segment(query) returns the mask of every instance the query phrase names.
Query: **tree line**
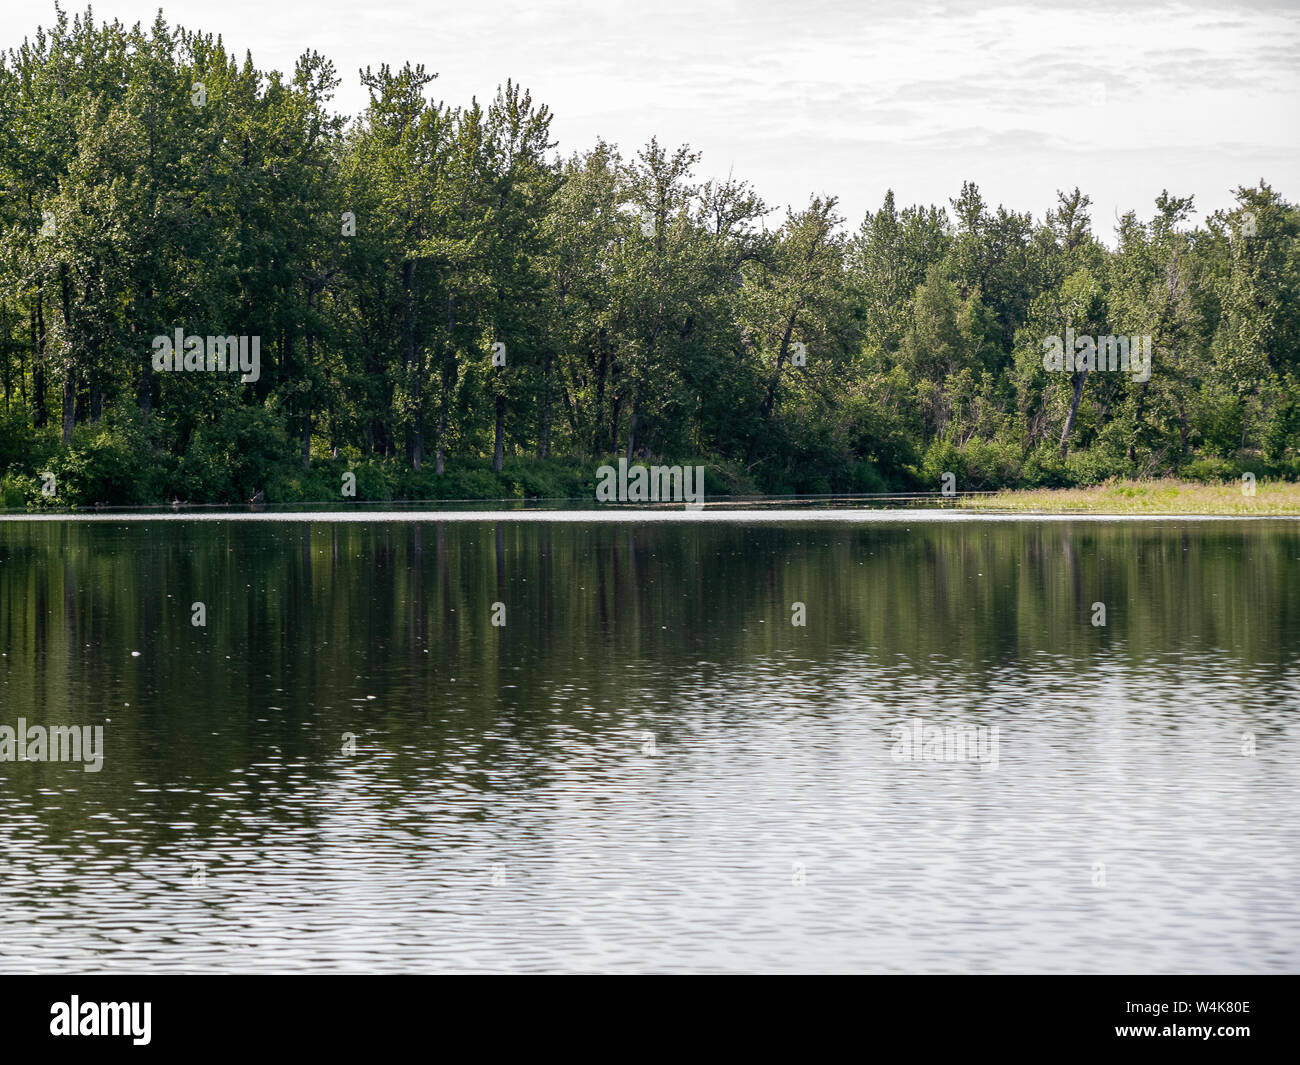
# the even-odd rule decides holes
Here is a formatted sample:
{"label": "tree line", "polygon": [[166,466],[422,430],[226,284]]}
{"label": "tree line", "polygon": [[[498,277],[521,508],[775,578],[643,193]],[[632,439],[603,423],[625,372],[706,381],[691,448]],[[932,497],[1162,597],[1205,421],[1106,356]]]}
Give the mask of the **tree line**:
{"label": "tree line", "polygon": [[[1195,478],[1300,474],[1300,211],[1264,182],[1235,189],[1236,206],[1191,225],[1193,197],[1161,193],[1148,215],[1117,218],[1113,249],[1094,238],[1089,196],[1064,190],[1042,218],[990,205],[970,181],[945,205],[898,206],[892,192],[853,229],[829,196],[778,216],[745,180],[701,180],[698,152],[653,141],[630,155],[605,142],[567,156],[555,150],[549,109],[510,81],[487,104],[438,101],[434,75],[418,64],[359,72],[369,102],[350,120],[329,106],[340,79],[328,59],[308,51],[288,76],[229,54],[220,38],[156,21],[132,27],[59,12],[53,26],[39,29],[0,59],[0,482],[5,506],[266,500],[338,499],[341,471],[354,472],[361,499],[590,495],[596,465],[612,456],[705,464],[711,492],[853,492],[935,487],[951,471],[961,489],[1089,483],[1109,477],[1176,473]],[[255,381],[230,373],[160,373],[151,358],[154,338],[180,331],[202,337],[258,337],[261,363]],[[1146,381],[1087,365],[1046,368],[1044,344],[1065,335],[1149,337],[1153,361]]]}

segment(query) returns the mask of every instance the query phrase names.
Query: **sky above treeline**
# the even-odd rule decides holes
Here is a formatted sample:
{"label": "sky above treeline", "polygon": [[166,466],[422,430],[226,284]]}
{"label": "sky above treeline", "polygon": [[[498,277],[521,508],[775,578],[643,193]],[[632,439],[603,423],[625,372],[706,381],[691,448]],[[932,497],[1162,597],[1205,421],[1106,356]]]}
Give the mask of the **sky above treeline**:
{"label": "sky above treeline", "polygon": [[[357,114],[367,101],[357,69],[410,60],[440,74],[430,93],[453,104],[489,100],[508,76],[523,84],[556,115],[551,129],[562,154],[587,149],[601,136],[630,155],[654,134],[669,146],[686,142],[702,153],[698,177],[742,177],[775,209],[768,225],[779,225],[786,206],[803,207],[811,194],[835,194],[851,228],[893,188],[899,204],[947,202],[967,179],[977,182],[987,201],[1041,216],[1055,203],[1055,190],[1078,186],[1093,198],[1093,231],[1110,245],[1116,216],[1132,208],[1146,219],[1160,190],[1197,197],[1195,221],[1232,203],[1230,188],[1265,178],[1289,200],[1300,198],[1300,0],[1215,3],[1094,2],[1011,4],[758,0],[384,0],[369,5],[344,0],[98,0],[96,19],[151,22],[160,4],[169,22],[218,34],[240,56],[250,49],[258,66],[291,72],[296,55],[313,48],[332,60],[343,79],[333,104],[340,113]],[[55,17],[53,0],[5,0],[0,43],[9,48]]]}

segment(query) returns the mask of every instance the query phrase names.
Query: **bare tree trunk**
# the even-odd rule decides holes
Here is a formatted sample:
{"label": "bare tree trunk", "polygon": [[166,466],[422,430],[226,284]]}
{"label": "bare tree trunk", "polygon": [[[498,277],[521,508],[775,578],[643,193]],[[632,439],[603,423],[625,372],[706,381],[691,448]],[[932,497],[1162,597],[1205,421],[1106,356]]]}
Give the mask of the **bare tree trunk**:
{"label": "bare tree trunk", "polygon": [[[144,415],[149,416],[152,412],[154,373],[151,357],[146,357],[143,362],[140,377],[137,383],[137,404],[140,410]],[[148,308],[153,308],[153,293],[152,286],[147,286],[145,297],[145,303]]]}
{"label": "bare tree trunk", "polygon": [[1148,386],[1148,382],[1142,382],[1138,392],[1135,408],[1135,418],[1133,435],[1130,439],[1127,455],[1129,462],[1134,462],[1136,458],[1136,437],[1142,427],[1143,421],[1144,405]]}
{"label": "bare tree trunk", "polygon": [[62,403],[63,412],[62,417],[62,442],[66,445],[71,444],[75,422],[75,381],[74,372],[69,361],[64,381]]}
{"label": "bare tree trunk", "polygon": [[627,457],[629,464],[633,461],[636,447],[638,424],[638,416],[635,407],[635,397],[632,402],[631,409],[629,415],[629,433],[627,447]]}
{"label": "bare tree trunk", "polygon": [[[593,453],[600,456],[604,451],[603,445],[604,439],[602,423],[608,366],[608,354],[605,329],[599,331],[597,340],[598,350],[598,358],[596,370],[595,397],[595,427],[593,439]],[[616,448],[616,438],[611,442],[610,449]],[[616,434],[617,420],[617,412],[613,420]]]}
{"label": "bare tree trunk", "polygon": [[503,467],[504,451],[504,428],[506,403],[504,395],[499,393],[495,398],[495,432],[493,466],[494,471],[500,473]]}
{"label": "bare tree trunk", "polygon": [[[303,470],[310,470],[310,446],[313,421],[312,399],[310,392],[303,392],[303,408],[301,415],[300,440],[300,453]],[[313,336],[310,327],[306,327],[304,344],[304,373],[309,381],[313,357]],[[309,317],[313,310],[314,290],[309,280],[307,295],[307,309]]]}
{"label": "bare tree trunk", "polygon": [[444,353],[442,369],[442,393],[440,398],[435,461],[435,472],[439,477],[444,473],[446,456],[445,441],[451,390],[454,386],[457,374],[456,356],[454,344],[454,293],[448,292],[446,318],[447,348]]}
{"label": "bare tree trunk", "polygon": [[45,392],[46,388],[45,362],[46,332],[44,317],[44,287],[42,282],[38,284],[35,315],[35,332],[33,338],[33,404],[34,414],[33,423],[36,428],[41,428],[46,424],[48,417]]}
{"label": "bare tree trunk", "polygon": [[543,376],[543,397],[538,438],[538,457],[542,459],[548,458],[550,449],[551,413],[552,397],[551,392],[552,358],[549,349],[545,356]]}
{"label": "bare tree trunk", "polygon": [[1082,397],[1086,378],[1088,373],[1086,369],[1082,371],[1076,371],[1073,375],[1073,392],[1069,411],[1061,435],[1061,457],[1065,458],[1068,452],[1068,442]]}
{"label": "bare tree trunk", "polygon": [[405,330],[404,364],[408,370],[410,379],[410,395],[408,410],[407,446],[408,458],[415,470],[421,470],[423,455],[423,444],[420,411],[420,373],[416,363],[416,349],[413,281],[415,266],[414,261],[408,259],[403,265],[403,275]]}
{"label": "bare tree trunk", "polygon": [[62,404],[62,419],[63,425],[62,440],[65,445],[71,444],[75,422],[76,380],[75,365],[72,350],[71,295],[71,279],[69,269],[65,263],[61,268],[61,284],[64,324],[64,344],[67,348],[64,359],[65,363]]}
{"label": "bare tree trunk", "polygon": [[750,439],[746,455],[746,464],[752,463],[762,429],[769,423],[776,405],[777,391],[781,375],[789,350],[793,331],[800,309],[797,305],[789,318],[779,347],[775,371],[772,376],[761,408],[762,417]]}
{"label": "bare tree trunk", "polygon": [[778,354],[775,372],[770,380],[768,389],[762,407],[762,411],[765,420],[770,418],[776,404],[776,395],[780,378],[788,353],[793,330],[798,314],[798,307],[790,317],[783,334]]}

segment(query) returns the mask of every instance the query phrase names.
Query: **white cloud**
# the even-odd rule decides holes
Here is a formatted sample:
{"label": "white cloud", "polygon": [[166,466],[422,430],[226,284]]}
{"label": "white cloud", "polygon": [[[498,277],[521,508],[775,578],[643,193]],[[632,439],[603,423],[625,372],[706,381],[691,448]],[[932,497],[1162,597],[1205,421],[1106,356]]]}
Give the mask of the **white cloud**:
{"label": "white cloud", "polygon": [[[269,4],[261,0],[165,3],[168,20],[218,33],[240,54],[250,47],[258,64],[289,69],[298,53],[312,47],[333,59],[344,80],[337,104],[352,113],[364,106],[357,68],[411,60],[439,73],[435,93],[452,102],[489,98],[507,76],[521,82],[556,114],[553,129],[564,153],[588,147],[599,134],[631,153],[653,134],[668,143],[688,142],[703,152],[702,176],[737,172],[775,205],[803,204],[812,193],[836,193],[852,225],[893,186],[900,202],[946,202],[967,178],[980,184],[987,198],[1041,216],[1059,187],[1079,186],[1094,198],[1096,229],[1108,236],[1112,208],[1147,213],[1161,188],[1195,195],[1202,212],[1230,203],[1229,187],[1266,178],[1293,200],[1300,196],[1300,156],[1295,109],[1300,90],[1300,14],[1286,3],[1216,4],[1007,5],[886,3],[681,0],[572,3],[553,0],[391,0],[368,6],[338,0]],[[5,27],[9,45],[53,17],[53,4],[9,0]],[[159,0],[102,0],[96,17],[150,22]]]}

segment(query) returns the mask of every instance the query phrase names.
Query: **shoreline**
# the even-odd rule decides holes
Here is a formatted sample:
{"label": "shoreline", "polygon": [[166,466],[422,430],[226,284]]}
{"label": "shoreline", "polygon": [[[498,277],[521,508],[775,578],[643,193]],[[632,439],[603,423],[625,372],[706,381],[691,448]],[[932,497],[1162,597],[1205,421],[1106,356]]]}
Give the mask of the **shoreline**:
{"label": "shoreline", "polygon": [[1273,513],[1257,514],[1052,512],[976,510],[949,508],[857,508],[750,510],[736,509],[707,511],[683,510],[413,510],[287,511],[276,513],[255,512],[211,513],[42,513],[0,514],[0,523],[55,522],[283,522],[331,524],[373,523],[377,524],[507,522],[569,524],[836,524],[887,524],[1124,522],[1300,522],[1300,514]]}
{"label": "shoreline", "polygon": [[1240,483],[1206,484],[1169,480],[1112,482],[1084,488],[1024,489],[962,493],[952,498],[936,493],[902,492],[791,497],[723,496],[699,504],[667,503],[649,506],[572,498],[419,500],[380,502],[353,502],[225,504],[0,511],[0,522],[51,521],[375,521],[519,521],[569,523],[688,522],[908,522],[1055,520],[1300,520],[1300,483],[1268,482],[1255,485],[1255,495],[1244,495]]}

